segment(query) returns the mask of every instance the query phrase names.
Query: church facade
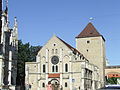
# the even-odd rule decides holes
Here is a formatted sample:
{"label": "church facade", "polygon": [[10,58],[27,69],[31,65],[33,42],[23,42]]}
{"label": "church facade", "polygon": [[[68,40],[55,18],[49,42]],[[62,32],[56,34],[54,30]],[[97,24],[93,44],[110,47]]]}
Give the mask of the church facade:
{"label": "church facade", "polygon": [[105,40],[103,36],[98,32],[92,24],[93,23],[88,23],[88,24],[85,28],[76,38],[76,48],[74,48],[58,37],[54,35],[42,48],[38,53],[37,57],[36,62],[26,62],[25,71],[26,75],[25,80],[26,88],[28,88],[31,90],[47,90],[48,86],[48,82],[53,86],[51,87],[55,89],[53,90],[60,90],[58,89],[65,90],[74,90],[72,89],[79,90],[95,90],[99,88],[104,86],[104,73],[105,73],[104,69],[106,65],[105,60]]}
{"label": "church facade", "polygon": [[14,25],[12,29],[9,27],[8,12],[8,1],[6,0],[6,6],[4,11],[3,8],[3,0],[0,0],[0,88],[1,90],[4,89],[9,89],[7,88],[14,90],[15,90],[16,83],[17,71],[17,60],[18,44],[18,35],[17,20],[15,16],[14,20]]}

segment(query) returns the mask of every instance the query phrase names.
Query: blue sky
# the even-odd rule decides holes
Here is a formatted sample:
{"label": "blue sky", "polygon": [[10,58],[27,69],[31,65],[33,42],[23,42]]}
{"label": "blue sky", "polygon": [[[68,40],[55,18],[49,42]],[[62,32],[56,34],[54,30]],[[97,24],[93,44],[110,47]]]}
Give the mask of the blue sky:
{"label": "blue sky", "polygon": [[19,39],[21,39],[24,43],[28,42],[32,45],[39,45],[43,46],[52,36],[54,34],[55,34],[61,38],[74,47],[75,47],[75,36],[77,36],[84,28],[88,23],[91,16],[95,19],[92,22],[99,32],[105,37],[106,41],[106,55],[111,65],[119,65],[120,63],[120,53],[119,55],[120,47],[119,49],[120,43],[120,0],[9,0],[9,15],[10,25],[12,28],[14,16],[17,16],[18,20],[19,28]]}

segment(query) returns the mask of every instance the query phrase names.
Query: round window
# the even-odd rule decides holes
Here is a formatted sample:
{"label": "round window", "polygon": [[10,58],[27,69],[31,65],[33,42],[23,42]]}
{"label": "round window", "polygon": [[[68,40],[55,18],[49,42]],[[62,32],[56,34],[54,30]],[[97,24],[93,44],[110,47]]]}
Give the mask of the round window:
{"label": "round window", "polygon": [[53,56],[51,60],[52,64],[58,64],[59,60],[58,56]]}

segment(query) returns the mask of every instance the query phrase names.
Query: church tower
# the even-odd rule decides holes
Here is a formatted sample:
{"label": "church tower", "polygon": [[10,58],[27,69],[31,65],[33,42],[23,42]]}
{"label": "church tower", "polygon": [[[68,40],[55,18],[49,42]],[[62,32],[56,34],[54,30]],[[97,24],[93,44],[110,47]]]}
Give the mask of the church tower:
{"label": "church tower", "polygon": [[[104,86],[104,82],[105,70],[106,63],[105,60],[106,62],[105,47],[105,40],[103,36],[98,32],[91,22],[84,28],[84,29],[76,38],[76,46],[77,50],[81,52],[89,61],[91,63],[99,67],[100,73],[100,81],[102,81],[101,85],[99,86]],[[96,84],[97,86],[97,81]]]}
{"label": "church tower", "polygon": [[9,27],[8,12],[8,0],[6,0],[6,5],[5,10],[1,7],[3,7],[3,1],[5,0],[0,0],[0,90],[3,89],[10,89],[15,90],[16,83],[17,69],[17,61],[18,45],[18,32],[17,21],[16,16],[14,20],[14,24],[13,28],[11,28]]}

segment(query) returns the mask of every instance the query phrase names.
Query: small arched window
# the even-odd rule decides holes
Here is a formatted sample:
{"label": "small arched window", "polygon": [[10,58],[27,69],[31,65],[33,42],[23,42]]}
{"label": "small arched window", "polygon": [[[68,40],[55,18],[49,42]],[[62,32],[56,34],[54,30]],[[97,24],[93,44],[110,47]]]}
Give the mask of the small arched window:
{"label": "small arched window", "polygon": [[42,87],[45,87],[45,83],[42,83]]}
{"label": "small arched window", "polygon": [[52,54],[54,54],[54,49],[52,49]]}
{"label": "small arched window", "polygon": [[65,72],[68,72],[68,64],[65,64]]}
{"label": "small arched window", "polygon": [[58,52],[58,50],[56,48],[55,51],[56,55]]}
{"label": "small arched window", "polygon": [[66,81],[65,86],[66,88],[68,86]]}
{"label": "small arched window", "polygon": [[46,69],[44,64],[43,66],[43,72],[45,73],[46,70],[44,69]]}
{"label": "small arched window", "polygon": [[54,66],[52,66],[52,72],[54,72]]}
{"label": "small arched window", "polygon": [[58,66],[56,64],[56,72],[58,72]]}

